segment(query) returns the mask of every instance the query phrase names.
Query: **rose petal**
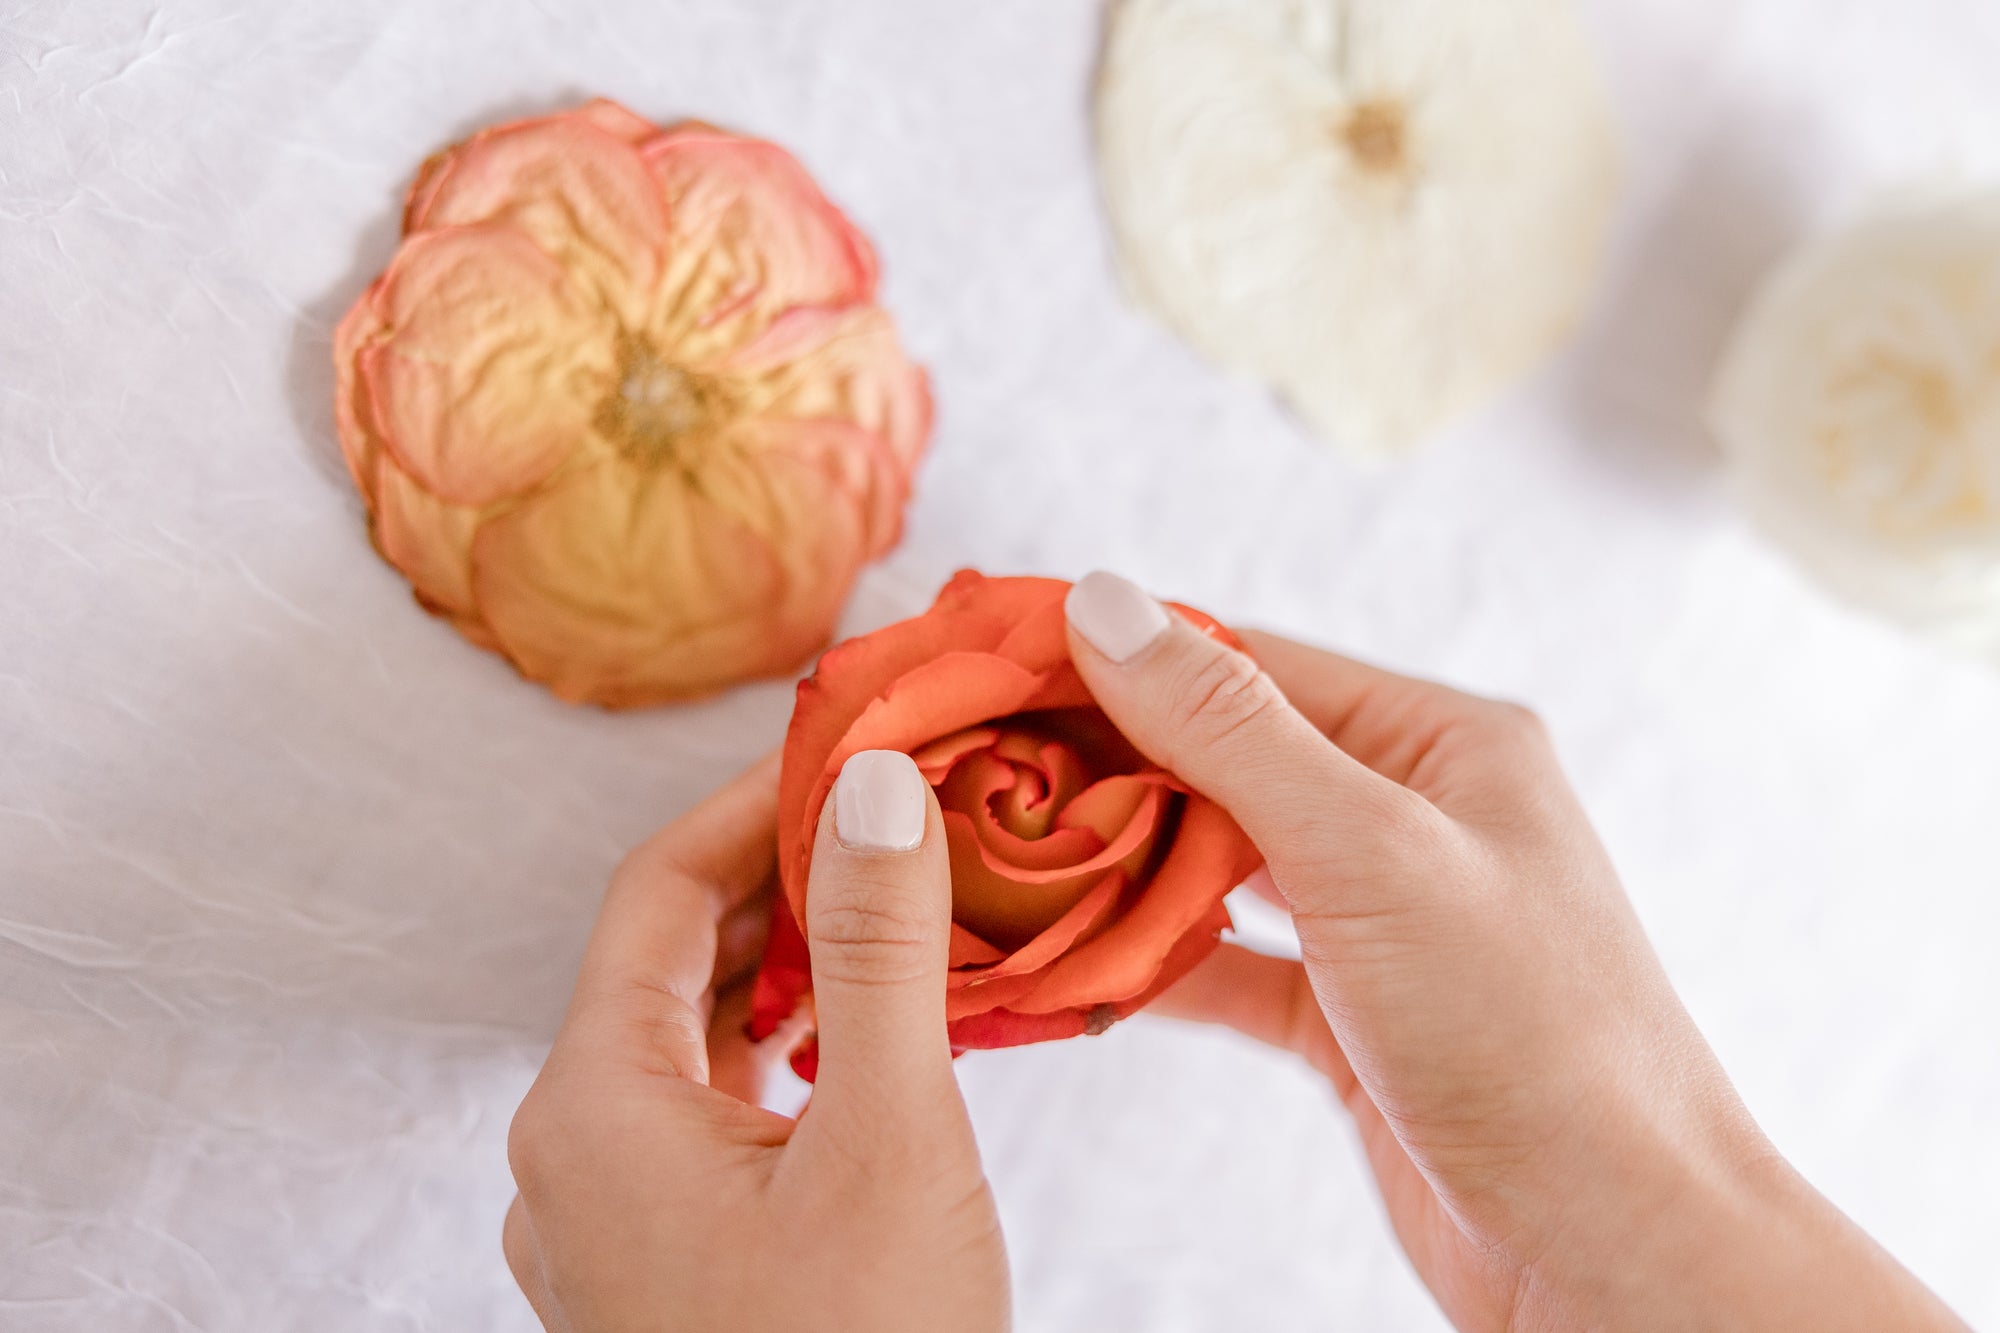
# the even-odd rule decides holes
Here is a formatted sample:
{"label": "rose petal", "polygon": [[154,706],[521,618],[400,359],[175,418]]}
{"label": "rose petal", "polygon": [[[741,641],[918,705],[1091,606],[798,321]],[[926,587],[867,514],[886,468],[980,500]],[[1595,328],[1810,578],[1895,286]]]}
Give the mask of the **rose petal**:
{"label": "rose petal", "polygon": [[954,918],[1002,948],[1019,948],[1071,908],[1116,861],[1111,859],[1065,875],[1042,871],[1041,883],[1027,883],[1013,876],[1024,873],[1012,870],[981,847],[970,817],[956,811],[943,812],[950,856]]}
{"label": "rose petal", "polygon": [[951,928],[948,967],[954,971],[966,968],[981,968],[1007,958],[1006,953],[954,921]]}
{"label": "rose petal", "polygon": [[463,621],[477,621],[478,612],[471,585],[471,549],[481,510],[446,504],[414,484],[387,455],[378,455],[370,531],[381,556],[408,579],[419,602],[430,610]]}
{"label": "rose petal", "polygon": [[1219,945],[1219,932],[1230,924],[1227,910],[1218,904],[1212,912],[1172,945],[1148,988],[1125,1000],[1038,1013],[1002,1007],[948,1021],[948,1035],[954,1049],[994,1049],[1101,1032],[1114,1023],[1139,1011],[1208,956]]}
{"label": "rose petal", "polygon": [[996,651],[1030,670],[1049,671],[1070,661],[1064,603],[1068,585],[1062,585],[1062,592],[1050,595],[1045,603],[1022,618],[1014,627]]}
{"label": "rose petal", "polygon": [[933,787],[941,782],[962,757],[993,745],[1001,734],[997,728],[975,726],[921,746],[910,754],[913,760]]}
{"label": "rose petal", "polygon": [[872,300],[878,270],[871,245],[829,201],[794,157],[774,144],[695,125],[676,126],[647,142],[640,151],[669,207],[672,241],[667,269],[647,327],[679,357],[699,361],[716,359],[756,338],[781,314],[798,306],[844,306]]}
{"label": "rose petal", "polygon": [[670,229],[667,204],[641,153],[631,114],[606,102],[583,109],[488,130],[448,153],[419,180],[406,213],[406,231],[497,223],[518,232],[573,275],[583,290],[628,328],[642,327],[665,270]]}
{"label": "rose petal", "polygon": [[1060,1010],[1048,1013],[1026,1014],[1003,1007],[948,1020],[948,1037],[953,1047],[963,1049],[995,1049],[1082,1036],[1088,1027],[1085,1012],[1077,1009]]}
{"label": "rose petal", "polygon": [[348,470],[366,504],[372,509],[375,503],[376,460],[381,448],[372,427],[372,409],[366,402],[366,387],[359,372],[359,352],[384,338],[388,327],[377,304],[385,280],[378,277],[347,312],[334,331],[333,352],[336,374],[335,407],[337,434]]}
{"label": "rose petal", "polygon": [[[912,668],[891,684],[884,695],[870,702],[827,753],[794,821],[787,810],[785,784],[780,780],[780,831],[781,870],[787,895],[802,904],[810,849],[801,832],[812,825],[841,765],[853,754],[865,749],[892,749],[907,752],[932,738],[1019,711],[1022,703],[1036,694],[1041,680],[1005,660],[982,653],[948,651]],[[808,684],[801,686],[799,705],[794,714],[794,736],[801,716],[807,710]],[[791,754],[795,738],[788,736],[786,751]]]}
{"label": "rose petal", "polygon": [[797,307],[777,317],[758,338],[725,356],[715,368],[722,373],[757,377],[760,387],[758,410],[776,416],[848,420],[883,439],[896,465],[906,473],[914,469],[930,433],[933,409],[927,374],[904,356],[890,316],[875,306],[845,308]]}
{"label": "rose petal", "polygon": [[1154,772],[1114,775],[1094,783],[1065,806],[1057,822],[1063,829],[1087,829],[1106,842],[1114,840],[1131,824],[1149,795],[1174,784],[1164,772]]}
{"label": "rose petal", "polygon": [[562,269],[517,233],[499,229],[458,229],[412,237],[398,253],[375,298],[387,329],[356,355],[372,428],[415,482],[447,502],[478,506],[523,493],[543,481],[588,435],[593,406],[608,389],[616,367],[611,333],[577,296]]}
{"label": "rose petal", "polygon": [[1167,856],[1124,915],[1105,932],[1059,960],[1044,975],[1037,989],[1014,1007],[1030,1013],[1123,1000],[1144,990],[1154,979],[1172,944],[1209,913],[1259,862],[1254,849],[1224,810],[1202,797],[1189,796]]}
{"label": "rose petal", "polygon": [[784,903],[775,903],[765,952],[752,988],[751,1016],[746,1026],[747,1035],[754,1041],[768,1037],[795,1012],[801,1000],[812,988],[809,949],[797,920]]}
{"label": "rose petal", "polygon": [[[1059,601],[1069,585],[1058,580],[1035,578],[988,578],[972,570],[961,570],[944,586],[930,611],[836,646],[822,656],[812,677],[801,683],[785,743],[779,807],[779,861],[788,894],[802,895],[806,858],[800,854],[830,779],[828,763],[836,747],[865,709],[905,673],[945,652],[990,650],[1002,642],[1021,615],[1052,597]],[[912,742],[921,743],[932,738],[918,735]]]}
{"label": "rose petal", "polygon": [[697,695],[749,677],[790,671],[828,637],[844,589],[861,558],[859,524],[829,478],[806,465],[789,465],[769,453],[755,462],[710,457],[696,482],[676,469],[645,469],[609,453],[573,468],[533,499],[484,523],[473,546],[473,586],[480,609],[525,675],[544,681],[560,696],[625,707]]}
{"label": "rose petal", "polygon": [[1101,877],[1098,883],[1057,920],[1020,948],[977,973],[967,974],[967,980],[957,985],[984,985],[987,981],[1010,977],[1026,977],[1049,965],[1080,940],[1088,937],[1111,918],[1122,894],[1132,878],[1124,871],[1115,869]]}

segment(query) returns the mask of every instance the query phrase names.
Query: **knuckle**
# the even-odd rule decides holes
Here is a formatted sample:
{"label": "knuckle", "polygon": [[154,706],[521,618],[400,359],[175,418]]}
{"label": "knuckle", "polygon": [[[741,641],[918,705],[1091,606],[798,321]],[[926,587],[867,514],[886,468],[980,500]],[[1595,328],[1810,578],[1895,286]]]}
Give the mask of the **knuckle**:
{"label": "knuckle", "polygon": [[882,887],[847,886],[847,890],[813,907],[808,918],[815,972],[823,978],[861,982],[904,979],[922,973],[930,953],[932,933],[912,906],[897,901],[897,894]]}
{"label": "knuckle", "polygon": [[1491,706],[1491,715],[1495,729],[1515,741],[1534,742],[1545,742],[1549,735],[1547,724],[1538,713],[1523,705],[1509,701],[1496,701]]}
{"label": "knuckle", "polygon": [[1170,714],[1175,726],[1203,745],[1225,744],[1252,732],[1286,705],[1275,683],[1245,654],[1225,650],[1187,669],[1172,687]]}
{"label": "knuckle", "polygon": [[559,1137],[550,1122],[549,1097],[540,1084],[530,1089],[510,1123],[506,1144],[507,1160],[518,1189],[524,1200],[543,1196],[545,1183],[550,1179],[550,1147]]}
{"label": "knuckle", "polygon": [[666,981],[636,972],[617,981],[607,999],[608,1012],[638,1038],[636,1048],[644,1053],[646,1071],[676,1077],[700,1077],[705,1075],[704,1055],[707,1026],[701,1007]]}

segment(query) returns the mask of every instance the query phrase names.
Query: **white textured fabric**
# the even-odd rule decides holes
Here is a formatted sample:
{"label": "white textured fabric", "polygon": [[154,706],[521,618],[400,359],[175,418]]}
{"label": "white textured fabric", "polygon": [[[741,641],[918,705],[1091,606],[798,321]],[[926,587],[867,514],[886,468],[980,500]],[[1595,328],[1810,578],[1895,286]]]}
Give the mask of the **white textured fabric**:
{"label": "white textured fabric", "polygon": [[[624,848],[779,738],[790,688],[765,684],[702,707],[618,717],[562,707],[415,610],[403,581],[371,555],[330,438],[329,327],[391,250],[400,191],[424,153],[481,123],[607,93],[656,118],[693,114],[788,142],[881,243],[889,303],[936,376],[941,423],[903,548],[865,580],[848,620],[858,630],[918,609],[954,566],[1070,574],[1108,565],[1236,621],[1287,629],[1541,708],[1683,993],[1767,1128],[1808,1174],[1976,1322],[2000,1323],[2000,967],[2000,675],[1838,607],[1757,542],[1725,503],[1698,413],[1717,350],[1756,273],[1796,238],[1909,175],[2000,171],[2000,13],[1984,0],[1598,0],[1589,15],[1605,50],[1631,164],[1609,284],[1571,355],[1401,468],[1364,476],[1314,447],[1262,392],[1218,375],[1119,298],[1092,176],[1087,105],[1100,15],[1074,0],[947,6],[910,0],[705,0],[37,4],[0,3],[0,1324],[11,1330],[529,1329],[498,1254],[505,1124],[552,1034],[603,879]],[[960,1067],[1004,1213],[1025,1330],[1429,1329],[1441,1322],[1394,1247],[1339,1109],[1300,1072],[1229,1037],[1142,1018],[1098,1039],[968,1057]]]}

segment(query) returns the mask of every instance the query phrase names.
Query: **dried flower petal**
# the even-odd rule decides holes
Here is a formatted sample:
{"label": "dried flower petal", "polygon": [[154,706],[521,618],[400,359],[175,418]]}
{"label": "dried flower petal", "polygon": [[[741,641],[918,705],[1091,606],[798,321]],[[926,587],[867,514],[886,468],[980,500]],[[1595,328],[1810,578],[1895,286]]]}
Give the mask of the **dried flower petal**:
{"label": "dried flower petal", "polygon": [[1605,94],[1570,0],[1119,0],[1109,31],[1097,102],[1099,170],[1129,292],[1213,361],[1276,387],[1314,430],[1358,457],[1388,456],[1481,401],[1538,362],[1575,324],[1595,274],[1616,171]]}
{"label": "dried flower petal", "polygon": [[2000,653],[2000,193],[1897,208],[1802,249],[1772,274],[1734,334],[1715,387],[1710,413],[1741,498],[1764,529],[1835,590],[1864,606],[1977,649]]}
{"label": "dried flower petal", "polygon": [[749,677],[791,671],[826,641],[858,568],[893,545],[932,415],[925,375],[904,357],[887,316],[874,304],[876,263],[870,246],[782,148],[698,124],[661,129],[603,100],[570,112],[493,128],[430,159],[410,193],[402,248],[336,331],[337,425],[379,552],[410,579],[419,602],[567,699],[630,707],[702,694]]}

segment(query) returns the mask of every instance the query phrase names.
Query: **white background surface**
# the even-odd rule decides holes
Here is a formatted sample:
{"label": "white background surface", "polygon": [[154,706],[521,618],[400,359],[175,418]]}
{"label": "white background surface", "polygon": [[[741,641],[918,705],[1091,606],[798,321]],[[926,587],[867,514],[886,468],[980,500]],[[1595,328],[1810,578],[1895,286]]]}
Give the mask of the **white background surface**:
{"label": "white background surface", "polygon": [[[1086,99],[1100,16],[1078,0],[993,5],[718,1],[5,4],[0,29],[0,1326],[21,1330],[528,1329],[498,1254],[505,1125],[553,1030],[603,878],[624,848],[779,738],[791,690],[773,683],[697,708],[618,717],[564,708],[422,615],[371,552],[330,436],[329,327],[391,251],[400,193],[425,153],[483,123],[607,93],[661,120],[692,114],[788,143],[880,242],[890,305],[935,377],[942,418],[903,548],[865,579],[848,621],[857,631],[915,611],[955,566],[1068,575],[1107,565],[1217,612],[1529,702],[1546,714],[1672,973],[1757,1114],[1805,1171],[1976,1322],[2000,1323],[2000,677],[1834,607],[1752,538],[1725,504],[1697,413],[1699,392],[1749,280],[1790,241],[1899,183],[2000,172],[2000,11],[1978,0],[1596,0],[1589,12],[1612,75],[1630,163],[1612,272],[1577,349],[1537,380],[1400,468],[1365,476],[1318,450],[1257,390],[1219,378],[1122,304],[1111,278],[1091,173]],[[1301,1073],[1228,1037],[1143,1019],[1098,1040],[967,1057],[960,1067],[1005,1216],[1025,1330],[1424,1329],[1441,1322],[1392,1244],[1338,1108]]]}

